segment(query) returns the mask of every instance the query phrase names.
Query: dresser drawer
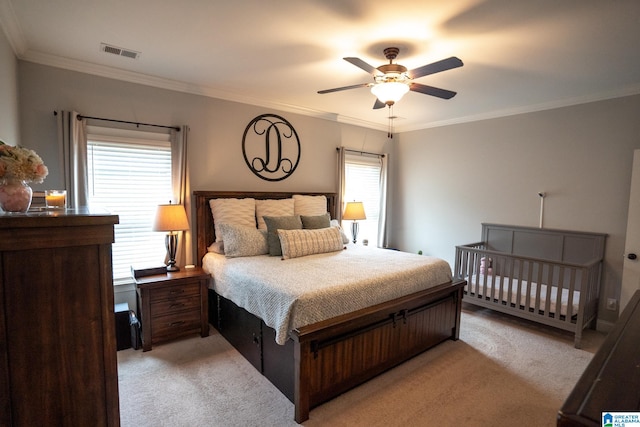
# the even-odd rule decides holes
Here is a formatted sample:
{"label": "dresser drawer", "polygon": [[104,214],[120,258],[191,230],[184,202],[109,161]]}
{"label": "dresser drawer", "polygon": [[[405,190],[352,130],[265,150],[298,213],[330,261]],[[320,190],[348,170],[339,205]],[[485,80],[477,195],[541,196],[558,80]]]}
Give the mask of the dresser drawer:
{"label": "dresser drawer", "polygon": [[171,298],[151,303],[151,316],[154,317],[158,315],[156,314],[166,315],[182,311],[191,310],[199,310],[201,305],[200,300],[200,295],[176,298]]}
{"label": "dresser drawer", "polygon": [[174,299],[184,297],[194,296],[200,295],[200,284],[196,282],[183,285],[167,286],[158,289],[154,289],[150,294],[149,298],[151,303],[172,298]]}
{"label": "dresser drawer", "polygon": [[191,310],[172,315],[155,317],[151,319],[152,340],[154,343],[158,341],[164,340],[169,337],[174,337],[186,332],[197,331],[201,328],[200,323],[201,319],[199,310]]}

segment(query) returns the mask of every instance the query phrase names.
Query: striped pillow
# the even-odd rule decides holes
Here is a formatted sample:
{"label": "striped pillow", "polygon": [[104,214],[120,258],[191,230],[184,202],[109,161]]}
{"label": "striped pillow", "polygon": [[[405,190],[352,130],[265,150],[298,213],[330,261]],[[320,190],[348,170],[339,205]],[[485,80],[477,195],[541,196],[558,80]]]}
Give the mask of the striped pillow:
{"label": "striped pillow", "polygon": [[259,199],[255,200],[256,208],[256,216],[258,224],[258,229],[267,230],[267,226],[264,220],[263,216],[290,216],[294,215],[294,201],[291,197],[287,199],[273,199],[261,200]]}
{"label": "striped pillow", "polygon": [[327,210],[327,199],[325,195],[317,196],[294,194],[292,197],[294,201],[294,214],[298,215],[315,216],[324,214]]}
{"label": "striped pillow", "polygon": [[255,209],[255,199],[251,198],[235,199],[237,198],[220,198],[218,199],[211,199],[209,202],[213,218],[216,238],[216,242],[223,241],[222,234],[219,228],[219,224],[229,224],[239,226],[244,226],[256,228]]}
{"label": "striped pillow", "polygon": [[338,251],[343,250],[343,244],[339,229],[335,227],[318,229],[302,229],[288,230],[278,229],[277,232],[280,240],[282,251],[282,259],[287,259],[316,254]]}

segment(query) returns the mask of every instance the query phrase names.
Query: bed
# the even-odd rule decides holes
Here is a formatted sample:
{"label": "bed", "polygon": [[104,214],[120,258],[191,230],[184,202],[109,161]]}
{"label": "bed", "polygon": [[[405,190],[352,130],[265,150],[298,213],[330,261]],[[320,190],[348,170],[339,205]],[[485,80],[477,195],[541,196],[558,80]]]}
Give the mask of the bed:
{"label": "bed", "polygon": [[[321,315],[307,314],[305,320],[294,320],[283,330],[281,325],[267,326],[274,321],[267,315],[264,319],[255,313],[256,309],[243,300],[235,301],[224,296],[229,291],[223,287],[216,289],[217,281],[214,276],[209,293],[209,321],[244,357],[295,404],[295,421],[300,423],[308,419],[312,408],[350,389],[424,351],[446,340],[459,338],[462,292],[465,280],[451,280],[451,270],[447,263],[448,272],[447,276],[435,275],[437,281],[415,291],[416,284],[406,284],[404,279],[396,281],[394,288],[406,288],[403,295],[388,295],[370,305],[358,308]],[[197,258],[202,266],[213,258],[225,266],[219,255],[210,254],[203,263],[212,242],[217,240],[209,200],[252,198],[256,200],[290,199],[294,193],[195,191],[197,246]],[[249,257],[245,260],[234,258],[229,259],[236,272],[250,273],[279,266],[295,268],[296,263],[321,263],[326,258],[357,255],[362,248],[347,244],[348,249],[284,260],[271,256]],[[323,196],[326,200],[326,212],[335,217],[335,193],[295,193],[304,196]],[[340,276],[348,275],[348,271],[337,272],[324,269],[305,277],[318,277],[318,282],[331,275]],[[337,301],[323,290],[324,302],[319,304],[307,303],[307,307],[322,307],[334,305],[329,301]],[[377,256],[384,252],[394,261],[405,256],[395,251],[378,249]],[[404,254],[418,264],[425,262],[418,255]],[[292,309],[296,316],[304,310],[305,304],[301,303]],[[248,286],[253,279],[247,275],[237,287]],[[267,262],[272,267],[263,267],[258,264],[241,264],[250,259],[252,263]],[[215,270],[214,274],[221,280],[226,273]],[[272,297],[255,298],[261,304]],[[356,299],[351,297],[340,297],[344,300]],[[207,264],[211,271],[217,268]],[[308,284],[309,279],[300,279]]]}
{"label": "bed", "polygon": [[482,228],[482,242],[456,246],[454,277],[469,281],[464,290],[463,301],[513,315],[574,333],[574,344],[577,349],[581,347],[582,331],[588,327],[594,328],[597,316],[606,234],[483,223]]}

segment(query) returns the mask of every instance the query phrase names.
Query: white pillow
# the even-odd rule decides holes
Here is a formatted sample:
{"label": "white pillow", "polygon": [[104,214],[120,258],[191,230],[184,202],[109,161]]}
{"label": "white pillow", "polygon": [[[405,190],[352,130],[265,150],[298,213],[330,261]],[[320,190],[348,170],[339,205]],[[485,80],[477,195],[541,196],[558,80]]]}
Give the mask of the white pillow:
{"label": "white pillow", "polygon": [[259,199],[255,200],[256,216],[259,229],[267,230],[267,226],[262,216],[272,216],[276,217],[285,216],[290,216],[294,215],[294,201],[291,197],[286,199],[273,199],[261,200]]}
{"label": "white pillow", "polygon": [[337,227],[340,231],[343,243],[346,244],[350,243],[349,242],[349,238],[348,237],[341,226],[340,225],[338,220],[334,219],[333,218],[330,222],[330,226],[335,227]]}
{"label": "white pillow", "polygon": [[216,238],[216,242],[223,240],[219,227],[220,224],[227,224],[250,227],[256,228],[255,213],[255,200],[251,198],[235,199],[237,198],[220,198],[218,199],[211,199],[209,203],[213,217]]}
{"label": "white pillow", "polygon": [[292,230],[278,229],[277,232],[280,240],[282,251],[282,259],[287,259],[316,254],[339,251],[344,248],[338,227],[330,227],[329,228],[313,229],[290,229]]}
{"label": "white pillow", "polygon": [[224,253],[226,257],[241,257],[263,255],[270,253],[267,241],[267,234],[266,230],[259,230],[254,227],[238,226],[222,223],[220,227],[224,244]]}
{"label": "white pillow", "polygon": [[294,214],[298,215],[313,216],[322,215],[327,212],[327,198],[323,195],[318,196],[302,195],[296,195],[298,194],[292,196],[294,202]]}
{"label": "white pillow", "polygon": [[220,254],[224,255],[224,244],[223,240],[218,242],[213,242],[208,248],[208,252],[211,252]]}

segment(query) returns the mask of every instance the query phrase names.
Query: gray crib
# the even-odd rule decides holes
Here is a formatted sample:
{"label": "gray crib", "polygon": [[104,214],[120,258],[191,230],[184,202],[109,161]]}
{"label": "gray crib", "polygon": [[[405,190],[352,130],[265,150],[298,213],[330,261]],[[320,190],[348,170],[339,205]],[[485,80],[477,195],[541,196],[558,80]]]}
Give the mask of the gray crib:
{"label": "gray crib", "polygon": [[467,280],[463,301],[575,333],[574,346],[581,348],[582,331],[587,327],[595,327],[603,262],[606,234],[482,223],[482,242],[456,246],[454,277]]}

